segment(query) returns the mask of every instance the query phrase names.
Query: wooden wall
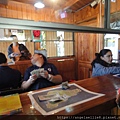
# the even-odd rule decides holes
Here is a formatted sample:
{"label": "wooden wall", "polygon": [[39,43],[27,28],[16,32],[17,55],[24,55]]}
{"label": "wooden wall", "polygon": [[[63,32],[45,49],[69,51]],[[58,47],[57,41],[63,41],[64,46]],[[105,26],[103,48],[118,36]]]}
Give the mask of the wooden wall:
{"label": "wooden wall", "polygon": [[56,12],[55,10],[47,8],[40,9],[36,9],[34,6],[27,4],[20,3],[11,1],[8,2],[10,3],[6,6],[4,5],[0,5],[0,16],[3,17],[8,18],[23,19],[28,20],[41,21],[52,22],[67,23],[71,23],[69,24],[73,23],[73,13],[68,13],[66,18],[62,19],[61,20],[60,16],[57,16],[55,12]]}
{"label": "wooden wall", "polygon": [[[104,17],[104,4],[100,3],[98,6],[92,7],[88,6],[83,9],[79,11],[74,14],[74,23],[77,24],[84,23],[85,21],[89,21],[95,18],[97,18],[97,16],[101,14],[102,17]],[[120,0],[116,0],[116,2],[111,2],[111,6],[110,11],[111,14],[116,12],[120,11],[120,6],[119,8],[120,4]],[[105,21],[103,19],[102,24],[105,24],[103,22]],[[89,26],[89,24],[86,24],[86,26]],[[102,26],[97,26],[100,27]],[[102,27],[104,27],[103,25]]]}
{"label": "wooden wall", "polygon": [[53,63],[57,68],[59,72],[62,76],[63,77],[63,81],[76,80],[77,80],[76,77],[76,69],[75,64],[76,62],[75,57],[68,57],[66,58],[51,59],[48,59],[48,62]]}
{"label": "wooden wall", "polygon": [[96,35],[94,34],[87,33],[89,34],[83,33],[79,33],[77,34],[78,38],[78,42],[77,40],[78,45],[77,47],[77,51],[79,51],[77,54],[78,66],[77,64],[78,72],[78,79],[82,79],[86,78],[91,77],[90,74],[91,70],[90,72],[91,68],[91,62],[95,57],[95,50],[98,49],[96,45],[97,44]]}
{"label": "wooden wall", "polygon": [[[90,33],[82,33],[78,32],[80,33],[75,33],[75,43],[76,47],[75,51],[76,55],[77,59],[76,57],[78,63],[76,64],[77,68],[78,72],[77,70],[77,75],[78,79],[84,79],[90,77],[91,77],[91,63],[92,61],[95,57],[95,53],[99,51],[101,48],[102,50],[103,44],[103,36],[99,35],[100,34]],[[101,17],[102,15],[100,11],[100,5],[95,8],[92,8],[89,6],[80,11],[79,10],[76,14],[75,12],[75,19],[76,17],[75,22],[76,24],[82,26],[96,27],[100,27],[102,26],[101,21],[102,17]]]}

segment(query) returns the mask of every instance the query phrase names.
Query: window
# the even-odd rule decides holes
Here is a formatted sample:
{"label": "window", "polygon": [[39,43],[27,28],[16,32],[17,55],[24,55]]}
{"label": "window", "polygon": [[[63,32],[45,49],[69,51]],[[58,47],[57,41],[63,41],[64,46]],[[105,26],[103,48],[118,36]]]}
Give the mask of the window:
{"label": "window", "polygon": [[49,57],[55,57],[66,56],[70,56],[74,55],[74,47],[73,32],[56,31],[42,31],[41,30],[40,35],[38,38],[34,38],[34,40],[33,40],[35,43],[35,50],[38,49],[36,50],[43,49],[47,49],[48,58]]}

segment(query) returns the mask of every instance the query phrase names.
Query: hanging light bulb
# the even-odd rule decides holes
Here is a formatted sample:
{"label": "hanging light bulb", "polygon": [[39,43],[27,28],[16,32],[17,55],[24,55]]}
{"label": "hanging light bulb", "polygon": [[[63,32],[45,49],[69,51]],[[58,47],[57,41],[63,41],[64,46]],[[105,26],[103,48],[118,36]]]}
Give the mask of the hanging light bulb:
{"label": "hanging light bulb", "polygon": [[37,8],[44,8],[45,6],[43,3],[39,2],[38,2],[33,5]]}

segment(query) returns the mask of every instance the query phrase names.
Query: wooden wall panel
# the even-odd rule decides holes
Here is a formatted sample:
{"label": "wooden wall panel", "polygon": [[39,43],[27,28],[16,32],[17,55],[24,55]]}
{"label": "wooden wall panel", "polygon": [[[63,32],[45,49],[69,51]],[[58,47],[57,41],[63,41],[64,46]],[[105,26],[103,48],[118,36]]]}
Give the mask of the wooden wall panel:
{"label": "wooden wall panel", "polygon": [[33,40],[32,39],[32,31],[30,30],[24,30],[25,34],[25,39],[29,41]]}
{"label": "wooden wall panel", "polygon": [[30,8],[31,8],[31,20],[34,20],[35,16],[35,9],[32,5]]}
{"label": "wooden wall panel", "polygon": [[65,42],[64,45],[65,49],[64,50],[65,55],[73,55],[73,51],[74,51],[73,47],[73,43],[71,42]]}
{"label": "wooden wall panel", "polygon": [[18,4],[16,4],[17,6],[17,18],[19,19],[23,19],[22,12],[22,6]]}
{"label": "wooden wall panel", "polygon": [[[7,17],[8,18],[12,18],[12,14],[10,8],[11,10],[11,6],[8,6],[6,10],[7,14],[6,18]],[[1,10],[1,6],[0,8]],[[1,12],[0,11],[0,13],[1,13]],[[1,16],[1,15],[0,14],[0,16]]]}
{"label": "wooden wall panel", "polygon": [[23,19],[27,19],[27,7],[24,5],[20,6],[22,7],[21,10],[22,8],[23,18]]}
{"label": "wooden wall panel", "polygon": [[[17,10],[19,10],[19,6],[15,4],[11,4],[11,16],[14,18],[19,18],[19,14],[17,14]],[[20,13],[20,11],[18,12]],[[20,14],[20,15],[21,15],[22,14]]]}
{"label": "wooden wall panel", "polygon": [[90,20],[91,19],[96,18],[97,14],[99,13],[98,9],[99,7],[98,6],[94,8],[92,8],[89,6],[88,6],[83,9],[79,11],[74,14],[74,22],[76,23],[80,23],[84,21]]}
{"label": "wooden wall panel", "polygon": [[51,56],[57,56],[56,48],[56,44],[53,42],[47,42],[46,45],[47,50],[48,52],[47,51],[48,57]]}
{"label": "wooden wall panel", "polygon": [[[78,71],[77,73],[78,79],[82,79],[90,77],[91,69],[91,63],[92,61],[95,57],[95,51],[96,53],[99,49],[99,46],[96,45],[98,45],[97,34],[91,33],[76,33],[76,34],[75,38],[76,36],[75,42],[76,40],[76,50],[77,48],[76,52],[77,50],[76,54],[77,58],[76,58],[78,61],[77,68],[78,66]],[[88,26],[97,26],[97,20],[93,20],[89,22],[85,22],[84,25],[87,23]]]}
{"label": "wooden wall panel", "polygon": [[5,6],[4,5],[0,5],[0,16],[7,17],[7,11]]}
{"label": "wooden wall panel", "polygon": [[[8,54],[8,51],[7,53],[8,46],[12,43],[10,42],[0,42],[0,47],[1,45],[0,49],[0,52],[4,53],[6,56],[7,58]],[[10,61],[9,58],[8,61]],[[3,46],[5,47],[2,47]]]}
{"label": "wooden wall panel", "polygon": [[94,42],[94,41],[96,37],[96,35],[91,33],[86,33],[88,34],[84,33],[78,33],[78,52],[79,50],[78,55],[78,59],[81,61],[91,62],[93,58],[94,54],[93,50],[94,50],[96,46]]}
{"label": "wooden wall panel", "polygon": [[[72,40],[72,36],[73,37],[71,32],[65,32],[64,35],[64,40],[69,40],[67,41],[69,42],[65,41],[67,42],[64,42],[65,50],[64,49],[65,55],[71,55],[72,53],[73,56],[73,43],[71,42],[68,41],[70,40]],[[69,54],[70,52],[71,54]]]}
{"label": "wooden wall panel", "polygon": [[59,58],[55,60],[56,59],[48,59],[48,62],[53,63],[57,68],[59,72],[62,76],[63,77],[63,81],[76,80],[76,78],[75,73],[76,75],[75,71],[76,67],[75,69],[75,58],[74,57],[72,58],[63,58],[59,59]]}
{"label": "wooden wall panel", "polygon": [[30,5],[26,5],[27,10],[26,8],[27,16],[28,21],[29,20],[32,20],[32,11],[33,7]]}
{"label": "wooden wall panel", "polygon": [[114,7],[118,10],[116,11],[120,11],[120,0],[116,0],[116,6],[118,7]]}
{"label": "wooden wall panel", "polygon": [[120,0],[116,0],[116,2],[111,2],[111,10],[110,8],[111,12],[112,13],[116,11],[120,11]]}
{"label": "wooden wall panel", "polygon": [[[48,57],[51,56],[56,56],[57,55],[56,51],[54,51],[56,48],[56,44],[53,42],[46,42],[46,46],[48,53]],[[50,31],[46,31],[45,34],[46,34],[46,38],[44,39],[49,40],[57,40],[57,37],[56,32]]]}
{"label": "wooden wall panel", "polygon": [[28,49],[33,56],[34,53],[34,42],[26,42],[25,44]]}
{"label": "wooden wall panel", "polygon": [[62,17],[61,19],[59,14],[59,19],[57,16],[56,18],[55,11],[55,10],[48,8],[38,9],[34,8],[34,6],[27,4],[26,4],[10,1],[7,6],[3,5],[0,5],[0,16],[3,17],[13,18],[22,19],[32,20],[39,21],[53,22],[66,23],[72,24],[74,19],[73,17],[73,13],[68,13],[67,17],[62,19]]}
{"label": "wooden wall panel", "polygon": [[84,62],[79,62],[78,69],[78,79],[83,79],[91,77],[91,67],[90,63]]}
{"label": "wooden wall panel", "polygon": [[46,9],[45,11],[45,8],[41,9],[35,9],[36,19],[37,17],[36,21],[37,19],[43,21],[45,20],[45,14],[42,13],[45,13]]}
{"label": "wooden wall panel", "polygon": [[[89,6],[88,6],[83,9],[79,11],[74,14],[74,21],[75,23],[79,23],[89,20],[93,18],[96,18],[99,13],[99,9],[101,9],[99,7],[101,6],[102,15],[104,18],[104,4],[100,3],[97,7],[93,7],[93,8]],[[112,13],[120,11],[120,6],[119,8],[120,4],[120,0],[116,0],[116,2],[111,2],[111,6],[110,11]]]}

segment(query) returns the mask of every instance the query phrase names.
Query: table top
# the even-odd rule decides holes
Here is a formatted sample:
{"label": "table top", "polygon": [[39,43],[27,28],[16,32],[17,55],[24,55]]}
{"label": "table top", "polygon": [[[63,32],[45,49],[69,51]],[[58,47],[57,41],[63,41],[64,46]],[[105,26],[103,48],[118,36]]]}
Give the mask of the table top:
{"label": "table top", "polygon": [[[119,78],[115,77],[111,75],[104,75],[106,76],[102,76],[91,78],[80,80],[73,82],[80,86],[88,90],[99,93],[105,94],[106,95],[89,101],[72,107],[71,111],[62,110],[62,111],[55,113],[55,115],[96,115],[103,114],[105,111],[110,110],[115,107],[116,107],[115,99],[116,97],[116,92],[117,86],[119,86],[120,85],[120,81]],[[35,108],[33,108],[27,92],[25,93],[20,94],[21,104],[22,102],[23,112],[19,114],[21,115],[41,115],[40,111],[39,113]],[[44,90],[49,88],[43,88],[45,89],[36,90],[39,91]],[[54,86],[52,87],[48,87],[50,88],[54,88]]]}

